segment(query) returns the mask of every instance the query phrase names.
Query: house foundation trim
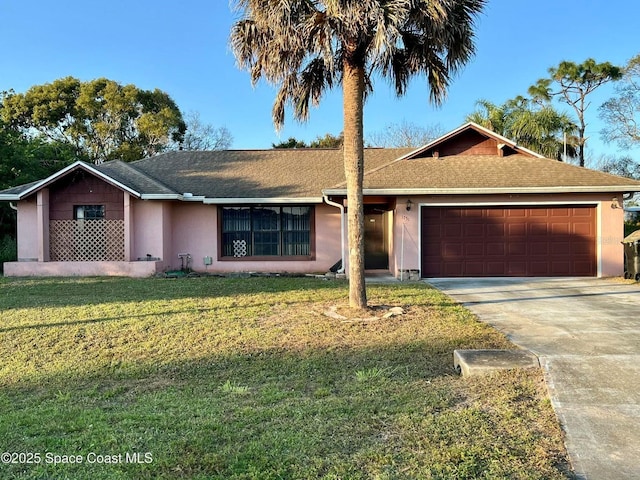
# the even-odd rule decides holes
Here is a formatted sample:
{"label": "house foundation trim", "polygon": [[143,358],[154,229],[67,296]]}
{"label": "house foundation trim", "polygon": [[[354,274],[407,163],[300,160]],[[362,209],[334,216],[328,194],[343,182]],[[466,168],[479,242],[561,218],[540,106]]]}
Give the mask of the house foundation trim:
{"label": "house foundation trim", "polygon": [[66,261],[52,262],[18,261],[20,262],[4,262],[4,275],[8,277],[35,277],[98,276],[118,276],[139,278],[152,276],[163,271],[163,261],[143,261],[127,262],[113,261],[95,262],[91,261],[81,262]]}

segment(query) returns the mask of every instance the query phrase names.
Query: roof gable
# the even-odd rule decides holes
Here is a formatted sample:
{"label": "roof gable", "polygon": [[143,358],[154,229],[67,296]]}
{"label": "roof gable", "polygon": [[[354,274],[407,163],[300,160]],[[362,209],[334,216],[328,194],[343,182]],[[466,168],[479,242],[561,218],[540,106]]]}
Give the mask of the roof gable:
{"label": "roof gable", "polygon": [[140,197],[140,193],[129,186],[115,179],[103,172],[96,166],[91,165],[81,161],[77,161],[44,179],[8,189],[0,193],[0,200],[18,201],[27,197],[48,186],[70,174],[78,170],[82,170],[87,172],[110,184],[135,196]]}
{"label": "roof gable", "polygon": [[412,158],[437,157],[460,155],[488,155],[502,157],[512,155],[523,155],[529,157],[544,158],[544,156],[518,145],[513,141],[472,122],[468,122],[460,127],[436,139],[424,146],[412,152],[404,158]]}
{"label": "roof gable", "polygon": [[[470,122],[387,164],[364,171],[364,194],[372,195],[525,193],[640,192],[640,181],[625,178],[553,160],[520,146],[508,139],[474,123]],[[346,195],[346,181],[322,191],[328,195]]]}

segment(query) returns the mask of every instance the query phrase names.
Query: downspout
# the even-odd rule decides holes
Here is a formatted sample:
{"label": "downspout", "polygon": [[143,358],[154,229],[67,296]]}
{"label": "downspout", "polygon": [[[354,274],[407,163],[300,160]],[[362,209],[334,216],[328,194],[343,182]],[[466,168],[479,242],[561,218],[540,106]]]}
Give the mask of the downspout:
{"label": "downspout", "polygon": [[323,195],[323,200],[326,204],[340,209],[341,217],[341,268],[336,272],[341,274],[345,272],[345,217],[345,207],[343,204],[331,201],[327,195]]}
{"label": "downspout", "polygon": [[9,202],[9,204],[10,208],[14,210],[14,211],[18,211],[18,209],[16,205],[15,206],[13,202]]}

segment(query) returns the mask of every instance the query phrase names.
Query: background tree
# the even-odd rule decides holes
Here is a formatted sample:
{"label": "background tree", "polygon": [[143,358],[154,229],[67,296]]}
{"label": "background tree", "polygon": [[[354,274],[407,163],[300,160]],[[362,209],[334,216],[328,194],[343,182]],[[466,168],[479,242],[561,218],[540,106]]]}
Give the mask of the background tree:
{"label": "background tree", "polygon": [[[633,179],[640,180],[640,162],[636,161],[633,157],[627,155],[619,157],[613,156],[602,156],[598,168],[604,172]],[[640,226],[640,213],[636,212],[625,216],[625,230],[624,235],[626,236],[637,230]],[[638,206],[639,202],[637,193],[629,199],[625,200],[625,206]]]}
{"label": "background tree", "polygon": [[[40,139],[31,139],[14,130],[8,129],[0,120],[0,190],[46,178],[56,171],[76,161],[75,149],[66,143],[54,142],[47,142]],[[2,262],[15,260],[16,213],[7,202],[0,202],[0,268]]]}
{"label": "background tree", "polygon": [[343,144],[344,139],[342,132],[338,136],[327,133],[323,136],[319,136],[309,144],[309,148],[341,148]]}
{"label": "background tree", "polygon": [[308,144],[304,141],[298,140],[296,138],[292,137],[285,141],[277,144],[272,144],[272,148],[288,149],[295,148],[341,148],[343,141],[343,135],[342,133],[336,136],[329,133],[327,133],[323,136],[318,136]]}
{"label": "background tree", "polygon": [[287,149],[306,148],[310,148],[305,141],[298,140],[294,137],[289,137],[288,140],[281,142],[276,144],[272,143],[272,148],[277,149]]}
{"label": "background tree", "polygon": [[372,146],[388,148],[397,147],[417,148],[427,144],[446,133],[444,129],[440,124],[436,124],[425,127],[403,120],[403,122],[387,124],[382,131],[375,132],[368,137],[368,144]]}
{"label": "background tree", "polygon": [[474,20],[484,6],[485,0],[436,0],[429,2],[416,2],[412,0],[332,0],[272,2],[261,0],[236,0],[236,7],[242,16],[232,27],[231,44],[239,65],[251,72],[251,79],[254,84],[262,77],[279,88],[272,111],[274,122],[278,128],[284,123],[286,105],[292,107],[295,118],[302,121],[308,118],[310,104],[317,105],[326,91],[341,83],[343,96],[343,151],[348,203],[349,268],[349,302],[351,307],[363,308],[367,306],[364,276],[364,234],[363,183],[364,161],[363,114],[365,94],[373,91],[373,75],[377,74],[390,79],[398,95],[405,94],[411,77],[421,74],[426,76],[431,101],[438,104],[443,100],[452,74],[469,61],[474,51]]}
{"label": "background tree", "polygon": [[2,117],[8,127],[13,128],[32,138],[39,136],[49,141],[68,143],[74,146],[78,155],[84,156],[97,164],[114,158],[129,161],[156,154],[168,148],[171,143],[181,141],[186,129],[180,110],[169,95],[157,89],[152,91],[138,89],[133,85],[121,85],[114,81],[103,78],[85,82],[72,77],[66,77],[47,84],[32,87],[23,94],[9,93],[2,100]]}
{"label": "background tree", "polygon": [[501,135],[506,136],[510,132],[507,126],[507,112],[508,108],[507,103],[500,105],[495,104],[487,100],[481,99],[476,102],[476,110],[472,113],[466,116],[466,121],[473,122]]}
{"label": "background tree", "polygon": [[601,131],[602,137],[608,142],[617,142],[620,147],[625,149],[640,145],[640,53],[630,60],[624,68],[622,80],[616,86],[615,91],[616,95],[604,103],[599,109],[600,118],[605,121],[606,126]]}
{"label": "background tree", "polygon": [[[467,116],[467,121],[472,121],[510,139],[527,148],[553,159],[562,160],[566,149],[567,157],[575,157],[577,140],[574,134],[577,128],[569,116],[555,110],[550,103],[540,104],[520,96],[499,105],[494,104],[486,100],[477,101],[477,110],[471,114]],[[565,133],[567,142],[565,146]]]}
{"label": "background tree", "polygon": [[613,156],[606,156],[601,158],[599,169],[602,171],[616,175],[640,180],[640,164],[630,156],[626,155],[626,156],[617,157]]}
{"label": "background tree", "polygon": [[608,62],[596,63],[591,57],[580,64],[563,60],[557,67],[548,68],[549,77],[540,79],[528,90],[530,95],[536,99],[548,101],[555,97],[571,106],[576,113],[578,120],[578,152],[579,164],[584,167],[585,163],[586,123],[585,114],[589,106],[588,96],[601,86],[609,82],[617,80],[622,76],[622,69]]}
{"label": "background tree", "polygon": [[230,131],[224,126],[216,127],[211,124],[206,124],[201,121],[199,112],[192,111],[184,116],[186,128],[183,138],[180,143],[175,144],[175,149],[183,150],[200,151],[223,150],[230,148],[233,142],[233,137]]}

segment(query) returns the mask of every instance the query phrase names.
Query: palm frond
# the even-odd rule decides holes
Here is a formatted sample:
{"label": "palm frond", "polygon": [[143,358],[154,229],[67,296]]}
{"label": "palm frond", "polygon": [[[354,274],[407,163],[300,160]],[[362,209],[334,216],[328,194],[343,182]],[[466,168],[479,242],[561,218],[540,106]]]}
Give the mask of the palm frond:
{"label": "palm frond", "polygon": [[341,81],[344,61],[358,66],[366,72],[364,96],[374,88],[370,76],[375,71],[390,80],[399,96],[405,93],[411,78],[424,75],[430,90],[430,101],[436,104],[443,102],[453,75],[474,55],[474,21],[487,0],[433,0],[429,1],[399,0],[234,0],[234,8],[241,13],[241,18],[234,24],[231,34],[231,46],[240,67],[249,70],[254,84],[262,78],[280,88],[274,106],[274,122],[284,121],[285,105],[290,104],[297,119],[307,119],[309,105],[317,104],[323,92]]}

